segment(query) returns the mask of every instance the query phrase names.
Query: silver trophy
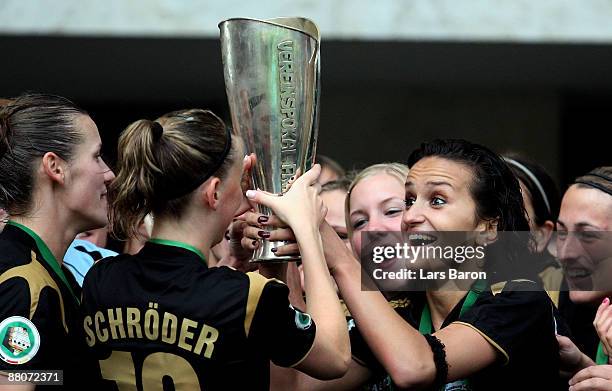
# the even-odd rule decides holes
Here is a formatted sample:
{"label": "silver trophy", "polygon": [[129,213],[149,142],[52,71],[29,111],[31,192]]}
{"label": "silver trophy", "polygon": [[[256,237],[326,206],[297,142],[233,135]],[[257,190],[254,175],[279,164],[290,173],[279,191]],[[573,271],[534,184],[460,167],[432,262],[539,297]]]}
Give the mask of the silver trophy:
{"label": "silver trophy", "polygon": [[[219,23],[225,83],[233,127],[237,130],[245,141],[248,153],[255,153],[258,160],[253,176],[254,187],[273,193],[280,194],[286,191],[289,180],[300,169],[302,173],[312,166],[315,154],[318,128],[318,111],[320,83],[320,38],[318,28],[312,21],[302,18],[278,18],[267,20],[258,20],[242,18],[234,18]],[[270,250],[286,243],[272,242],[264,239],[253,256],[253,261],[285,262],[299,260],[297,256],[277,256]],[[261,206],[259,212],[270,216],[271,210]]]}

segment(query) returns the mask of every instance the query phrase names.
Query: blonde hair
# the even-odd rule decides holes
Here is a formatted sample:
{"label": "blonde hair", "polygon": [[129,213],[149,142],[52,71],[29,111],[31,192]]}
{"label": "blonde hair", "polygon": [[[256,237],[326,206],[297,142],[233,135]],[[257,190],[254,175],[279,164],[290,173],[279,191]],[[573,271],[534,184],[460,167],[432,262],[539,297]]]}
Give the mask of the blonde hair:
{"label": "blonde hair", "polygon": [[385,163],[375,164],[365,168],[356,174],[355,175],[348,189],[345,201],[345,216],[347,231],[349,238],[352,238],[353,230],[350,221],[350,199],[352,191],[359,182],[366,178],[383,173],[396,178],[403,184],[405,183],[409,170],[408,166],[403,164],[393,162],[395,163]]}
{"label": "blonde hair", "polygon": [[222,120],[210,111],[198,109],[192,109],[172,112],[164,115],[155,121],[139,120],[128,126],[120,136],[118,148],[117,177],[111,184],[108,192],[110,201],[109,218],[113,235],[122,240],[136,235],[138,227],[148,214],[152,213],[156,218],[163,217],[180,218],[194,190],[211,176],[224,178],[229,167],[235,159],[235,153],[230,152],[232,137]]}

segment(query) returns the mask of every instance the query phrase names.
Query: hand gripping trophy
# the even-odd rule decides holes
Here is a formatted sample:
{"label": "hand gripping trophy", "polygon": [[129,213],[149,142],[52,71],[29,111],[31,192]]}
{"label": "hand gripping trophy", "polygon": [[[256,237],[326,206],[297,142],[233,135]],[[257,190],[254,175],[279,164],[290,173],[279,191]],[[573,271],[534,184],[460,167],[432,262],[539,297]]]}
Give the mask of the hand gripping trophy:
{"label": "hand gripping trophy", "polygon": [[[315,154],[318,128],[318,111],[320,83],[320,38],[317,26],[306,18],[278,18],[267,20],[258,20],[242,18],[234,18],[219,23],[225,84],[233,126],[246,142],[247,152],[256,154],[258,162],[252,175],[255,187],[271,193],[281,194],[286,191],[289,180],[299,170],[303,173],[312,166]],[[270,250],[285,243],[271,242],[264,239],[254,254],[253,261],[293,261],[300,258],[293,256],[277,256]],[[269,215],[272,211],[260,206],[258,212]]]}

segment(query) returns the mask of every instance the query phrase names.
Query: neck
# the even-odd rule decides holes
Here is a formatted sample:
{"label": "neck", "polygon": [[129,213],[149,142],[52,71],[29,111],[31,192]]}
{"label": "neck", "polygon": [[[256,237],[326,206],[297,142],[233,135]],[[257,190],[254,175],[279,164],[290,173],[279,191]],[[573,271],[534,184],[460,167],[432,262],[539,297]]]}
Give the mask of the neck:
{"label": "neck", "polygon": [[427,291],[426,294],[427,303],[429,307],[433,326],[435,330],[439,330],[447,316],[449,315],[452,310],[461,300],[467,293],[466,291],[456,291],[436,290],[434,291]]}
{"label": "neck", "polygon": [[[63,218],[58,211],[50,213],[42,213],[38,215],[25,217],[26,216],[19,216],[11,217],[11,220],[27,227],[37,234],[44,242],[60,265],[63,263],[63,259],[68,248],[79,232],[77,228],[70,226],[69,219]],[[53,221],[53,225],[48,223]],[[64,227],[61,229],[57,228]]]}
{"label": "neck", "polygon": [[[201,251],[208,260],[209,258],[209,253],[213,243],[212,242],[215,236],[213,230],[209,227],[213,227],[217,224],[210,224],[208,219],[183,219],[179,220],[163,219],[156,218],[152,234],[152,238],[163,239],[185,243],[194,247]],[[203,224],[204,220],[208,223]]]}

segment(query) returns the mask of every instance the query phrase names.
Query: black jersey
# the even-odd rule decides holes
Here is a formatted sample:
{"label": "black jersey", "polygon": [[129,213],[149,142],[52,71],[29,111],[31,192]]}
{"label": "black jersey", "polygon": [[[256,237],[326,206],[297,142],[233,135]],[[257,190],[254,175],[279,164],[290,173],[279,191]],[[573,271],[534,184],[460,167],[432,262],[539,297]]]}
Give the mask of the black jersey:
{"label": "black jersey", "polygon": [[61,268],[47,247],[38,236],[27,228],[10,222],[0,235],[0,372],[6,375],[10,372],[20,370],[63,370],[63,386],[59,389],[78,389],[91,388],[96,383],[97,365],[94,360],[89,360],[83,336],[78,304],[80,289],[70,272]]}
{"label": "black jersey", "polygon": [[[559,360],[558,345],[555,335],[554,305],[544,290],[539,290],[528,280],[518,280],[502,284],[496,284],[480,294],[471,308],[460,315],[465,299],[461,300],[448,315],[442,325],[443,328],[452,323],[459,323],[471,328],[480,334],[499,352],[500,360],[475,374],[467,380],[467,385],[454,382],[446,385],[446,390],[526,390],[537,389],[534,384],[545,384],[545,389],[553,390],[559,387]],[[388,375],[380,377],[383,370],[355,328],[351,336],[352,346],[359,346],[358,350],[353,350],[353,356],[359,354],[357,361],[373,371],[375,382],[367,387],[371,390],[397,390]],[[426,302],[424,295],[411,297],[412,305],[409,312],[399,312],[402,317],[415,328],[419,328],[418,322]]]}
{"label": "black jersey", "polygon": [[269,360],[280,366],[295,366],[308,354],[314,343],[315,325],[310,316],[295,309],[289,304],[287,286],[276,280],[269,280],[256,273],[242,273],[227,267],[208,268],[203,258],[194,251],[179,243],[172,245],[147,242],[143,249],[134,256],[123,255],[103,260],[94,265],[85,278],[83,290],[84,327],[87,343],[99,361],[103,377],[120,387],[130,385],[138,390],[161,389],[162,383],[166,389],[187,390],[267,390],[269,386]]}

